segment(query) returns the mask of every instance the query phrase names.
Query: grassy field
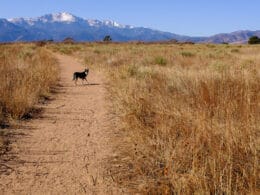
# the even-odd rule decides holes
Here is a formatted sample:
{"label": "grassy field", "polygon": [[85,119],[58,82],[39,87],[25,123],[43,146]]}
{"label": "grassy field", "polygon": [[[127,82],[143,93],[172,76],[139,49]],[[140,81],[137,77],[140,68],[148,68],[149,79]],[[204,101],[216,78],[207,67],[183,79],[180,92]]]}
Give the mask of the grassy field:
{"label": "grassy field", "polygon": [[137,44],[94,44],[62,45],[48,46],[53,50],[78,57],[88,66],[106,72],[110,82],[110,97],[113,103],[113,110],[119,118],[118,127],[121,127],[121,135],[116,147],[117,155],[111,161],[113,179],[123,186],[135,192],[158,194],[178,193],[183,194],[226,194],[255,192],[260,189],[259,166],[260,101],[260,47],[243,45],[225,45]]}
{"label": "grassy field", "polygon": [[111,176],[119,185],[133,192],[156,194],[168,194],[172,193],[187,194],[238,194],[260,191],[259,164],[260,137],[260,47],[244,45],[168,44],[113,44],[89,43],[85,44],[50,44],[39,48],[33,44],[0,45],[0,70],[1,74],[0,83],[0,125],[11,119],[20,119],[27,115],[42,96],[48,96],[50,88],[57,80],[57,62],[51,55],[50,50],[73,56],[81,60],[83,64],[90,67],[90,74],[93,69],[102,71],[107,74],[109,82],[109,93],[108,97],[112,103],[111,108],[118,118],[117,125],[121,133],[115,137],[115,153],[111,159],[109,168]]}
{"label": "grassy field", "polygon": [[[15,120],[29,117],[36,103],[38,103],[39,99],[49,97],[50,87],[56,83],[58,78],[58,68],[56,60],[48,50],[37,46],[34,44],[4,44],[0,46],[0,70],[1,74],[0,81],[0,128],[5,126],[12,121]],[[3,141],[0,136],[0,146]]]}

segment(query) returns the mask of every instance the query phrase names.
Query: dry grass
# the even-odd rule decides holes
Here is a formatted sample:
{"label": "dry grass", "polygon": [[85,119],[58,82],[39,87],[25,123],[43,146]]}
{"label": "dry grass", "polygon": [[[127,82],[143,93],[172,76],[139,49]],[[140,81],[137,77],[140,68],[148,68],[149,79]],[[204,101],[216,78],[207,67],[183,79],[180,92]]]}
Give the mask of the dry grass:
{"label": "dry grass", "polygon": [[0,70],[1,74],[0,81],[0,124],[6,123],[10,119],[20,119],[28,114],[41,97],[45,97],[49,95],[50,87],[57,81],[58,77],[58,69],[57,63],[54,57],[46,49],[41,47],[37,47],[33,44],[12,44],[10,45],[0,45]]}
{"label": "dry grass", "polygon": [[75,51],[69,53],[77,56],[93,67],[109,72],[111,98],[113,102],[113,109],[120,118],[121,135],[116,148],[117,153],[111,165],[113,178],[121,185],[135,192],[155,194],[168,194],[172,193],[187,194],[217,194],[252,193],[260,190],[259,166],[260,100],[260,55],[258,46],[200,45],[160,45],[110,44],[106,45],[98,44],[77,45],[80,49],[79,53]]}

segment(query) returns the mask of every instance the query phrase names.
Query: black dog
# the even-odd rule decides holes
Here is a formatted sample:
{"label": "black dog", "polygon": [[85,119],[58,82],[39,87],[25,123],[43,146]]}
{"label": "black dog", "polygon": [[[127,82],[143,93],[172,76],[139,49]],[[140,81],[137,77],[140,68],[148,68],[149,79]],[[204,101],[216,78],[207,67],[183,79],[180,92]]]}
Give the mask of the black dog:
{"label": "black dog", "polygon": [[89,72],[89,69],[85,69],[85,71],[83,72],[74,72],[73,76],[73,80],[75,80],[75,84],[77,85],[77,82],[78,78],[82,79],[82,84],[85,79],[88,83],[87,78],[87,76]]}

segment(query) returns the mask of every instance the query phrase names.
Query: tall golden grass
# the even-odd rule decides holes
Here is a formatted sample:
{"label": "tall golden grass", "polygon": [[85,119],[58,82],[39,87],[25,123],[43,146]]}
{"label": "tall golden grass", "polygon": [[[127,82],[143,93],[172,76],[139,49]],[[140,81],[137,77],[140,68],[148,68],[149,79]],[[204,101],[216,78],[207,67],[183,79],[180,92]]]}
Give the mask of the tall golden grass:
{"label": "tall golden grass", "polygon": [[86,44],[80,46],[80,53],[70,49],[71,53],[84,60],[86,64],[109,73],[110,85],[109,89],[114,111],[120,118],[118,125],[121,130],[115,149],[116,153],[111,162],[111,177],[121,185],[133,192],[156,194],[239,194],[259,192],[260,188],[259,168],[260,130],[260,50],[259,46],[221,45],[206,45],[120,44]]}
{"label": "tall golden grass", "polygon": [[56,59],[52,55],[47,49],[40,47],[35,46],[35,44],[8,44],[6,45],[0,45],[0,70],[1,74],[0,79],[0,124],[6,122],[10,119],[20,119],[26,115],[31,111],[33,107],[38,101],[40,97],[48,96],[51,86],[54,85],[58,78],[58,68]]}

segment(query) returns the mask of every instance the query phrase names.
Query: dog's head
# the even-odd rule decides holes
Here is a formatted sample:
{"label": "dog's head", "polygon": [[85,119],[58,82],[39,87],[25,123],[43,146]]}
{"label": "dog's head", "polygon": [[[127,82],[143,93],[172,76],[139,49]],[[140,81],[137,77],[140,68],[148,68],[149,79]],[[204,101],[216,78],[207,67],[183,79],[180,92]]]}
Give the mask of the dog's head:
{"label": "dog's head", "polygon": [[88,73],[89,71],[89,69],[85,69],[85,72]]}

